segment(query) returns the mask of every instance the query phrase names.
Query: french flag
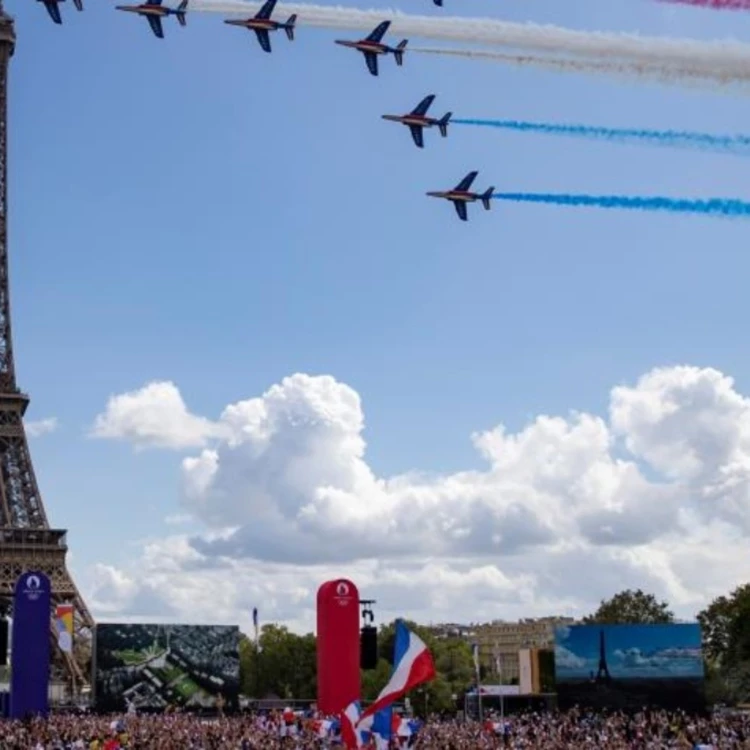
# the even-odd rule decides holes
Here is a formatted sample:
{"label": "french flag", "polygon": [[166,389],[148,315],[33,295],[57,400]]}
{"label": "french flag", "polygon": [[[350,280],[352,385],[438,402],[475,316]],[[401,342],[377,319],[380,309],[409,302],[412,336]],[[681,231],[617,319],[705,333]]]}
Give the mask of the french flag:
{"label": "french flag", "polygon": [[358,725],[358,730],[365,734],[369,732],[377,750],[388,750],[392,733],[392,727],[395,717],[392,712],[392,706],[390,705],[375,714],[362,719]]}
{"label": "french flag", "polygon": [[396,631],[394,655],[394,668],[390,679],[377,698],[362,714],[362,719],[374,714],[397,700],[417,686],[435,678],[436,672],[432,656],[425,643],[414,633],[409,630],[401,619],[396,622]]}
{"label": "french flag", "polygon": [[364,743],[363,730],[357,726],[360,720],[361,714],[361,710],[359,701],[355,701],[348,705],[341,715],[340,722],[342,739],[348,750],[352,750],[363,747]]}

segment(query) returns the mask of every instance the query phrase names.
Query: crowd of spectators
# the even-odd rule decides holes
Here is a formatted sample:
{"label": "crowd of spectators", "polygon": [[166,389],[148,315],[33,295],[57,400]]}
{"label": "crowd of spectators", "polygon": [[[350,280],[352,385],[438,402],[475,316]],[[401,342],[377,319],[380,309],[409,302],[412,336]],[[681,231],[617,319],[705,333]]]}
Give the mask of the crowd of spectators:
{"label": "crowd of spectators", "polygon": [[[530,714],[502,718],[490,715],[483,723],[429,719],[414,736],[393,741],[391,747],[418,750],[480,750],[506,747],[510,750],[661,750],[673,748],[688,750],[738,750],[750,747],[750,715],[734,714],[693,717],[678,712],[648,711],[632,715],[571,711],[566,713]],[[281,714],[232,716],[212,719],[183,714],[143,716],[55,715],[46,720],[0,721],[0,749],[8,750],[317,750],[342,747],[335,737],[319,738],[320,722],[300,718],[290,727]]]}

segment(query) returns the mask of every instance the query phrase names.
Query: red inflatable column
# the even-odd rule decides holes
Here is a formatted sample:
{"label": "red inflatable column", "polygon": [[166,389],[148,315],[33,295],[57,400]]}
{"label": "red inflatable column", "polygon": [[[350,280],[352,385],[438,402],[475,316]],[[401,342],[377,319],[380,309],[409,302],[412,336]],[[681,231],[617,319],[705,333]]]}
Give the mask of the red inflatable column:
{"label": "red inflatable column", "polygon": [[320,711],[326,714],[335,714],[345,709],[352,701],[360,699],[360,628],[359,593],[354,583],[346,579],[338,579],[321,584],[317,594],[317,704]]}

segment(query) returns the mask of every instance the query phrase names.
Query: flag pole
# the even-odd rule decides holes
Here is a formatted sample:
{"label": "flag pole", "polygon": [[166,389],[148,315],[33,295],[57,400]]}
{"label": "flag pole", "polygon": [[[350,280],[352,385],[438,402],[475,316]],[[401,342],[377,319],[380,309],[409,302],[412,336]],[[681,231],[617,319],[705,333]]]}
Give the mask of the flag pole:
{"label": "flag pole", "polygon": [[255,692],[257,693],[256,700],[260,700],[260,682],[259,644],[258,608],[254,606],[252,616],[253,616],[254,638],[255,664]]}
{"label": "flag pole", "polygon": [[475,670],[478,707],[479,722],[483,723],[483,707],[482,702],[481,679],[479,652],[479,644],[475,642],[472,647]]}

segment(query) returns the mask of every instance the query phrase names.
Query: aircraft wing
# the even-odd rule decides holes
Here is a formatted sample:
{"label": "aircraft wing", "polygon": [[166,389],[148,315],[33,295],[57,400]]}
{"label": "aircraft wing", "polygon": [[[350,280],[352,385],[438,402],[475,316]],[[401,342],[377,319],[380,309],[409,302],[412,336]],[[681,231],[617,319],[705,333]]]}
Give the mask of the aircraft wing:
{"label": "aircraft wing", "polygon": [[255,18],[260,19],[269,19],[272,14],[277,1],[278,0],[267,0],[256,15]]}
{"label": "aircraft wing", "polygon": [[376,54],[369,52],[364,52],[365,59],[368,69],[373,76],[378,76],[378,62]]}
{"label": "aircraft wing", "polygon": [[157,16],[153,16],[149,15],[147,18],[151,28],[156,37],[160,38],[164,38],[164,35],[161,18]]}
{"label": "aircraft wing", "polygon": [[467,204],[463,201],[454,201],[454,205],[457,213],[459,217],[462,221],[468,221],[467,208]]}
{"label": "aircraft wing", "polygon": [[271,51],[270,37],[267,29],[254,29],[260,45],[262,49],[266,52],[270,53]]}
{"label": "aircraft wing", "polygon": [[59,7],[59,3],[55,0],[45,0],[44,4],[50,16],[54,23],[58,24],[62,24],[62,20]]}
{"label": "aircraft wing", "polygon": [[410,125],[409,127],[413,139],[418,148],[423,148],[424,144],[423,139],[423,127],[419,125]]}
{"label": "aircraft wing", "polygon": [[83,11],[83,5],[82,0],[73,0],[75,6],[78,11]]}
{"label": "aircraft wing", "polygon": [[390,25],[391,21],[384,21],[379,24],[366,38],[367,41],[380,42],[388,29]]}
{"label": "aircraft wing", "polygon": [[411,114],[418,115],[425,115],[435,98],[435,95],[428,95],[415,107]]}
{"label": "aircraft wing", "polygon": [[455,190],[460,191],[468,191],[478,174],[478,171],[473,171],[466,175],[466,176],[455,188]]}

